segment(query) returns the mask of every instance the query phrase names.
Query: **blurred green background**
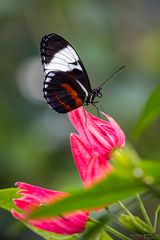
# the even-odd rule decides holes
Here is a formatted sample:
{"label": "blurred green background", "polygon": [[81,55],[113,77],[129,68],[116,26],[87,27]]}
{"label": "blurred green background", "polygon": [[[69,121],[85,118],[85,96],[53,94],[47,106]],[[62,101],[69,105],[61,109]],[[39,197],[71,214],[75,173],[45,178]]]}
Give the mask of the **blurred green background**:
{"label": "blurred green background", "polygon": [[[69,136],[74,130],[69,121],[67,115],[59,114],[49,109],[43,98],[42,85],[44,77],[40,60],[39,43],[44,34],[55,32],[64,37],[75,47],[83,61],[89,75],[92,87],[96,87],[108,76],[121,65],[125,64],[127,68],[103,87],[103,96],[101,103],[106,113],[110,114],[120,125],[126,134],[128,140],[132,142],[141,156],[147,158],[158,159],[160,152],[159,144],[160,130],[159,122],[154,122],[143,135],[138,142],[134,142],[131,137],[133,128],[150,93],[159,84],[160,66],[160,1],[156,0],[136,0],[108,1],[102,0],[98,1],[90,0],[75,1],[41,0],[0,0],[0,28],[1,32],[0,43],[0,157],[0,188],[13,187],[16,181],[21,181],[58,190],[71,189],[82,185],[75,167],[71,153],[69,141]],[[0,211],[0,233],[1,239],[41,239],[27,230],[22,229],[21,234],[17,236],[15,221],[8,213]],[[94,107],[87,107],[89,111],[95,113]]]}

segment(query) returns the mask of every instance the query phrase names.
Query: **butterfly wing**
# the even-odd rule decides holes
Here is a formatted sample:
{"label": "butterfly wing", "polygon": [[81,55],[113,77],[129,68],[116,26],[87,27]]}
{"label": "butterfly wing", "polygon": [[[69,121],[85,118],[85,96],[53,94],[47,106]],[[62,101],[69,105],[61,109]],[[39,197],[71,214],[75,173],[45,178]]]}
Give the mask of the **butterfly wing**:
{"label": "butterfly wing", "polygon": [[46,76],[44,84],[44,96],[47,102],[51,107],[51,108],[60,113],[66,113],[83,105],[84,99],[85,99],[85,95],[83,90],[79,84],[78,84],[76,79],[75,81],[75,76],[73,76],[64,72],[58,72],[50,71]]}
{"label": "butterfly wing", "polygon": [[44,90],[44,96],[48,104],[56,111],[61,113],[65,113],[70,111],[83,105],[85,99],[89,94],[92,91],[91,88],[87,73],[84,67],[82,62],[74,49],[65,39],[58,35],[54,34],[50,34],[43,37],[40,45],[41,47],[41,54],[42,64],[44,69],[45,75],[44,87],[43,92]]}

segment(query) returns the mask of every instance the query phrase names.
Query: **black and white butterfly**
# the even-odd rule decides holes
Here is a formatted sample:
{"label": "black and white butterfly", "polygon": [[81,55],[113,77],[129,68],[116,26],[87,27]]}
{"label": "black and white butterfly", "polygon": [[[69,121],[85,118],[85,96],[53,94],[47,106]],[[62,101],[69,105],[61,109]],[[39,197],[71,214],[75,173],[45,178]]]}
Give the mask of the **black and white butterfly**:
{"label": "black and white butterfly", "polygon": [[51,108],[60,113],[66,113],[75,109],[83,105],[91,104],[95,105],[94,101],[97,96],[99,98],[103,96],[101,92],[103,83],[99,88],[92,89],[90,83],[87,73],[81,60],[74,48],[62,37],[54,33],[46,35],[42,39],[40,45],[41,56],[43,68],[44,68],[45,76],[43,92],[44,92],[44,97]]}

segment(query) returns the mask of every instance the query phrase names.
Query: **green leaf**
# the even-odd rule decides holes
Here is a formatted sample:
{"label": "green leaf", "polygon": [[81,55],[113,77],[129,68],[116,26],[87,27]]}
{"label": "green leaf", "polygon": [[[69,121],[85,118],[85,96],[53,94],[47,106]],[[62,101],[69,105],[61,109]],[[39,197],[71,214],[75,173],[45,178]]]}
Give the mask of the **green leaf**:
{"label": "green leaf", "polygon": [[133,130],[133,136],[136,140],[148,126],[148,125],[160,115],[160,86],[158,86],[153,92],[149,98],[143,111],[141,116],[134,129]]}
{"label": "green leaf", "polygon": [[[109,174],[106,178],[97,184],[86,190],[82,189],[74,191],[71,196],[65,198],[55,203],[49,205],[43,206],[39,209],[32,213],[32,217],[47,217],[59,215],[79,209],[85,210],[86,209],[91,209],[106,206],[119,200],[122,200],[129,197],[133,195],[137,192],[147,190],[148,186],[152,186],[153,183],[158,184],[160,183],[159,172],[160,167],[160,163],[152,161],[146,162],[148,161],[138,161],[137,164],[127,164],[124,170],[124,163],[122,160],[122,166],[120,163],[116,164],[116,160],[115,158],[114,163],[116,167],[113,172]],[[125,159],[126,153],[124,148],[124,150],[120,152],[124,161]],[[128,153],[127,161],[133,157],[131,155],[129,159],[129,153]]]}
{"label": "green leaf", "polygon": [[138,184],[137,180],[131,177],[131,174],[127,174],[127,172],[123,173],[116,171],[114,171],[108,178],[91,188],[87,190],[82,189],[75,191],[75,193],[70,196],[63,199],[53,204],[47,205],[48,206],[43,206],[38,210],[33,213],[32,217],[41,217],[39,216],[47,217],[55,215],[60,215],[67,212],[73,211],[79,209],[90,209],[94,208],[108,205],[118,200],[119,199],[124,199],[141,190],[144,190],[145,187],[141,184]]}
{"label": "green leaf", "polygon": [[4,189],[0,190],[0,208],[2,208],[9,211],[13,208],[15,208],[15,205],[13,203],[13,199],[16,198],[20,197],[20,194],[17,194],[17,189],[15,188],[7,188],[9,189]]}
{"label": "green leaf", "polygon": [[[145,173],[143,179],[144,183],[149,186],[150,184],[150,186],[154,184],[156,186],[158,186],[160,182],[159,172],[160,168],[160,162],[158,161],[148,160],[144,160],[139,163],[139,166],[143,171]],[[160,191],[159,194],[157,190],[157,196],[158,194],[160,198]]]}
{"label": "green leaf", "polygon": [[[91,221],[88,221],[86,230],[85,231],[80,237],[79,240],[88,240],[92,239],[91,240],[95,239],[96,240],[103,239],[102,237],[106,236],[107,235],[103,233],[105,233],[103,229],[108,219],[108,215],[107,217],[106,215],[101,217],[97,220],[93,219],[94,222],[93,223],[91,218],[88,219]],[[108,239],[109,239],[109,235],[107,234],[108,235]]]}
{"label": "green leaf", "polygon": [[100,236],[98,240],[114,240],[104,231],[103,231]]}

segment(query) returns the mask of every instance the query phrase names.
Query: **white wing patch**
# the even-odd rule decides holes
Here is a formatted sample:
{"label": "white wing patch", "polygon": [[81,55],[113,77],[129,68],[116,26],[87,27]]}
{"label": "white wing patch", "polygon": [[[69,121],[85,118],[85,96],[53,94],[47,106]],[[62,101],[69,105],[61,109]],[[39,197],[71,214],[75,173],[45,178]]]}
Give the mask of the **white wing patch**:
{"label": "white wing patch", "polygon": [[46,77],[45,81],[46,83],[51,82],[52,78],[51,80],[51,77]]}
{"label": "white wing patch", "polygon": [[79,59],[78,55],[76,53],[72,47],[70,46],[67,47],[70,53],[74,56],[74,60],[78,61]]}
{"label": "white wing patch", "polygon": [[52,81],[52,77],[54,77],[56,75],[52,72],[50,72],[46,78],[45,81],[45,83],[48,83]]}
{"label": "white wing patch", "polygon": [[74,69],[78,69],[82,71],[83,71],[79,63],[78,62],[79,59],[78,56],[72,47],[68,45],[68,46],[56,53],[53,58],[48,64],[44,64],[45,69],[45,73],[47,74],[51,71],[64,71],[62,72],[72,71]]}

